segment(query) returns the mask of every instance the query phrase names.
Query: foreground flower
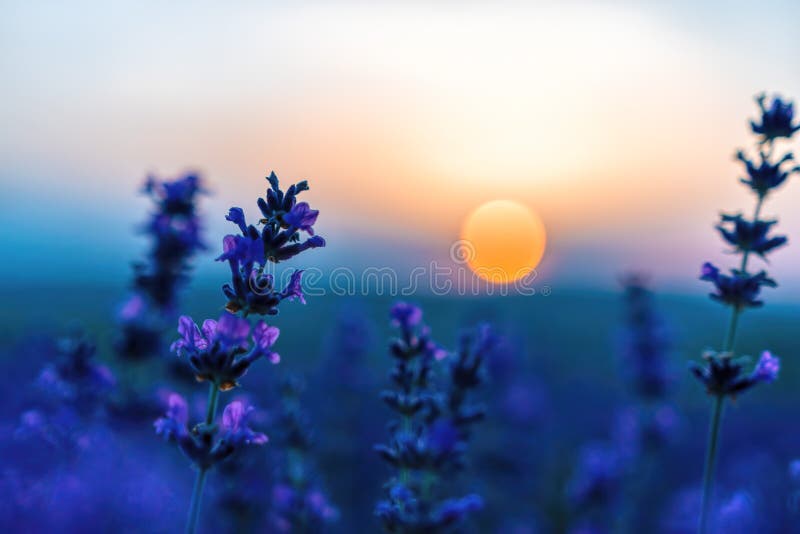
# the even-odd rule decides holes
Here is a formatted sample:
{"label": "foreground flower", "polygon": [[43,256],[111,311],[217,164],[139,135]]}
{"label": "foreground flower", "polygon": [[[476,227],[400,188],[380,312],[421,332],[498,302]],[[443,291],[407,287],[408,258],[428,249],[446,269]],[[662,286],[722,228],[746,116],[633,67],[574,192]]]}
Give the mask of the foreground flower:
{"label": "foreground flower", "polygon": [[279,355],[270,349],[279,336],[279,329],[259,321],[252,330],[252,348],[248,340],[251,331],[249,322],[225,311],[218,321],[205,320],[201,330],[189,316],[180,316],[178,330],[181,337],[171,345],[171,350],[181,356],[187,357],[198,381],[209,380],[223,392],[238,386],[238,379],[245,374],[253,362],[262,357],[266,357],[274,364],[280,361]]}
{"label": "foreground flower", "polygon": [[[270,184],[266,199],[259,198],[258,205],[263,217],[259,222],[261,228],[247,224],[243,209],[237,207],[231,208],[226,219],[237,225],[242,235],[227,235],[223,241],[223,253],[218,257],[217,261],[227,261],[231,270],[231,282],[222,287],[227,300],[226,309],[233,313],[241,312],[245,314],[274,315],[278,313],[278,305],[283,299],[304,301],[301,284],[302,270],[295,270],[285,288],[276,287],[274,275],[268,272],[266,266],[290,259],[307,250],[325,246],[325,240],[315,234],[313,226],[317,220],[319,212],[310,208],[307,202],[297,202],[297,195],[309,188],[305,181],[290,186],[285,192],[280,189],[278,179],[273,172],[267,179]],[[300,232],[306,232],[310,237],[303,240]]]}

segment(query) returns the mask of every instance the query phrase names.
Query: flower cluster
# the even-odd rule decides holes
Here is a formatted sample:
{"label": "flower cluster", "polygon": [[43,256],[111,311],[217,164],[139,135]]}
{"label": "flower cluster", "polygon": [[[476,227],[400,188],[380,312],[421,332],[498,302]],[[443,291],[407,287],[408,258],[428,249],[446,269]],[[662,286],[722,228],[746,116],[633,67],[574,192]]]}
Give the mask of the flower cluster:
{"label": "flower cluster", "polygon": [[[445,498],[445,482],[464,466],[464,457],[472,425],[483,417],[483,409],[470,403],[468,396],[481,382],[483,360],[494,338],[485,327],[475,335],[470,334],[463,337],[457,354],[451,358],[431,339],[428,328],[422,325],[422,312],[418,307],[402,302],[394,305],[391,311],[392,324],[400,329],[400,336],[390,344],[390,352],[396,363],[390,375],[395,389],[382,392],[382,398],[400,418],[391,424],[392,438],[388,444],[376,446],[376,450],[397,473],[387,485],[387,497],[377,504],[376,513],[387,532],[442,532],[451,530],[481,508],[483,503],[480,496],[472,494],[462,498]],[[445,367],[444,379],[437,383],[435,372],[438,367]]]}
{"label": "flower cluster", "polygon": [[745,365],[750,361],[749,357],[734,358],[727,354],[721,354],[710,351],[704,354],[705,366],[693,362],[689,365],[693,374],[706,386],[708,393],[717,396],[729,396],[734,397],[760,383],[772,383],[777,379],[780,368],[780,360],[768,351],[764,351],[750,373],[745,372]]}
{"label": "flower cluster", "polygon": [[177,293],[185,278],[189,260],[198,251],[204,248],[201,236],[201,225],[196,211],[197,197],[205,192],[200,177],[193,173],[172,181],[161,181],[149,176],[143,191],[153,200],[155,210],[144,227],[144,232],[150,236],[152,242],[146,261],[134,264],[134,276],[133,293],[121,307],[118,318],[120,323],[119,334],[115,342],[116,351],[121,357],[140,358],[155,354],[161,346],[161,336],[166,321],[174,319]]}
{"label": "flower cluster", "polygon": [[760,123],[753,120],[750,123],[752,131],[761,137],[760,142],[762,144],[769,143],[779,138],[791,138],[796,131],[800,130],[800,123],[794,124],[794,107],[791,101],[785,102],[780,96],[775,96],[769,106],[766,105],[766,94],[761,94],[756,97],[756,101],[761,111]]}
{"label": "flower cluster", "polygon": [[[313,227],[319,212],[310,209],[307,203],[297,201],[297,195],[309,187],[304,181],[289,187],[285,192],[280,189],[277,177],[272,173],[267,179],[270,185],[266,198],[257,200],[263,217],[260,221],[261,229],[253,225],[247,225],[241,208],[231,208],[226,218],[240,227],[241,235],[228,235],[223,240],[223,253],[216,259],[229,262],[233,279],[222,288],[228,300],[220,320],[205,320],[200,328],[190,317],[181,316],[178,322],[179,338],[171,346],[172,351],[186,359],[197,381],[210,381],[206,421],[189,431],[187,426],[188,418],[185,402],[179,397],[172,396],[167,416],[156,421],[156,431],[171,441],[175,441],[198,469],[196,489],[192,497],[187,532],[194,532],[197,527],[204,480],[208,470],[240,449],[242,444],[262,444],[267,441],[263,435],[252,432],[246,425],[246,417],[252,411],[239,401],[234,401],[225,408],[221,425],[214,424],[219,394],[239,386],[239,380],[255,361],[263,357],[275,364],[281,359],[272,349],[280,330],[259,320],[253,327],[247,318],[249,314],[276,315],[278,303],[285,299],[304,301],[301,285],[302,270],[296,270],[283,290],[275,290],[273,275],[266,272],[267,265],[288,259],[308,249],[324,246],[324,239],[314,235]],[[165,195],[164,205],[182,213],[189,211],[190,202],[179,202],[181,196],[170,189]],[[313,236],[301,242],[301,231]]]}
{"label": "flower cluster", "polygon": [[165,415],[154,423],[156,433],[168,441],[177,443],[181,451],[201,470],[205,470],[226,459],[246,445],[263,445],[269,440],[265,434],[253,431],[248,425],[248,418],[254,408],[239,401],[233,401],[225,407],[219,424],[202,423],[189,428],[189,411],[187,401],[178,394],[170,394],[168,402],[168,407]]}
{"label": "flower cluster", "polygon": [[[238,387],[238,379],[242,377],[257,359],[264,357],[274,364],[279,363],[281,357],[270,349],[279,336],[279,329],[260,320],[252,330],[248,321],[224,311],[219,320],[208,319],[203,322],[202,329],[188,316],[180,316],[178,330],[181,337],[171,345],[171,350],[179,355],[187,358],[198,381],[208,380],[222,391],[226,391]],[[249,336],[253,341],[250,347]]]}
{"label": "flower cluster", "polygon": [[[289,187],[285,192],[280,189],[277,176],[272,172],[267,179],[270,185],[265,198],[258,198],[258,204],[262,217],[259,222],[261,228],[247,224],[243,210],[237,207],[231,208],[226,218],[239,227],[242,235],[229,235],[224,238],[222,252],[217,261],[227,261],[231,269],[232,281],[223,287],[223,291],[228,300],[226,307],[232,314],[241,311],[245,314],[273,315],[277,313],[277,306],[284,299],[297,299],[304,302],[301,284],[302,270],[295,270],[285,288],[276,288],[274,274],[267,272],[268,264],[287,260],[309,249],[325,247],[325,240],[315,234],[313,226],[316,222],[319,211],[311,209],[307,202],[297,202],[297,195],[309,189],[307,183],[302,181]],[[303,241],[302,232],[310,236]]]}
{"label": "flower cluster", "polygon": [[338,520],[339,513],[322,490],[311,460],[311,451],[314,443],[308,415],[302,408],[300,398],[304,385],[302,380],[295,376],[287,376],[281,386],[281,401],[278,414],[276,443],[281,446],[277,477],[272,489],[271,510],[271,524],[276,532],[313,533],[322,531],[326,524]]}
{"label": "flower cluster", "polygon": [[94,358],[96,350],[95,344],[81,334],[60,338],[57,345],[58,353],[56,360],[47,365],[40,374],[38,384],[43,392],[58,402],[70,406],[81,413],[93,413],[103,408],[116,384],[116,379],[108,367],[96,362]]}
{"label": "flower cluster", "polygon": [[664,398],[670,387],[673,378],[669,375],[668,362],[671,341],[664,321],[656,309],[653,294],[649,288],[645,277],[639,274],[630,274],[623,279],[625,328],[622,333],[620,350],[623,375],[635,395],[645,400],[657,401]]}

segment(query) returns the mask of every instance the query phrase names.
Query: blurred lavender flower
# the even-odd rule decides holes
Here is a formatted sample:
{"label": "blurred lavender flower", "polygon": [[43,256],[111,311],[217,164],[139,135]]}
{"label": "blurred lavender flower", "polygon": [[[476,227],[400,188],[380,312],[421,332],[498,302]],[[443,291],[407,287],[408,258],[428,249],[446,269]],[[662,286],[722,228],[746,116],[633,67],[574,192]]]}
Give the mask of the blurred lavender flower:
{"label": "blurred lavender flower", "polygon": [[716,292],[708,294],[712,299],[733,307],[739,310],[764,306],[762,301],[758,299],[762,287],[777,287],[776,282],[769,277],[765,271],[761,271],[756,274],[750,274],[744,271],[732,269],[730,275],[722,274],[719,269],[712,264],[708,262],[703,265],[700,279],[714,283]]}
{"label": "blurred lavender flower", "polygon": [[377,386],[372,367],[372,346],[375,340],[375,326],[366,310],[358,303],[347,303],[338,310],[335,321],[329,326],[322,343],[323,359],[315,371],[308,392],[306,403],[311,409],[322,439],[318,440],[317,455],[320,464],[325,466],[327,486],[342,511],[337,527],[338,531],[353,532],[373,520],[374,488],[379,487],[382,476],[382,461],[372,452],[372,445],[383,437],[383,420],[380,403],[365,403],[364,399],[373,396]]}
{"label": "blurred lavender flower", "polygon": [[116,384],[116,380],[109,368],[96,362],[94,358],[97,347],[82,334],[62,338],[57,342],[58,354],[56,361],[49,363],[40,374],[38,384],[42,392],[58,403],[62,403],[84,414],[91,414],[105,409],[105,405]]}
{"label": "blurred lavender flower", "polygon": [[[756,98],[761,114],[760,122],[750,121],[753,132],[760,137],[758,141],[761,162],[758,166],[746,157],[743,151],[738,151],[737,158],[745,164],[749,178],[740,180],[750,188],[756,197],[753,218],[748,220],[739,215],[723,215],[722,222],[717,228],[728,243],[734,245],[741,258],[740,267],[731,270],[731,275],[722,274],[716,266],[706,262],[702,267],[701,280],[713,282],[716,291],[710,294],[711,298],[731,307],[731,318],[721,351],[710,351],[705,354],[706,365],[691,364],[690,369],[714,398],[704,476],[703,500],[699,526],[699,534],[705,534],[709,525],[719,433],[725,398],[742,392],[761,382],[773,382],[777,377],[780,362],[768,352],[764,352],[752,373],[744,374],[745,359],[735,357],[735,342],[740,315],[745,309],[759,307],[764,304],[759,298],[761,287],[776,287],[776,283],[764,270],[752,275],[748,270],[748,261],[752,252],[765,259],[766,254],[787,243],[784,236],[769,237],[768,233],[777,221],[760,219],[765,200],[770,192],[785,182],[788,176],[799,169],[783,170],[781,166],[794,158],[790,152],[773,161],[774,141],[780,138],[790,138],[800,127],[793,124],[793,104],[775,96],[769,106],[765,104],[766,96],[762,94]],[[766,152],[762,148],[763,144],[768,146]]]}
{"label": "blurred lavender flower", "polygon": [[[482,382],[482,364],[495,339],[486,326],[462,336],[457,354],[451,358],[430,339],[428,328],[421,324],[422,312],[417,307],[401,302],[392,307],[390,314],[392,324],[400,329],[400,336],[390,344],[390,353],[396,363],[390,375],[396,389],[384,391],[381,397],[400,418],[390,424],[392,439],[388,444],[376,446],[376,450],[395,471],[395,476],[388,482],[386,499],[379,501],[375,512],[387,532],[443,532],[456,529],[484,505],[481,497],[474,494],[454,499],[444,497],[446,484],[455,473],[463,469],[466,450],[472,426],[483,417],[484,409],[469,402],[468,397]],[[440,385],[435,382],[434,368],[445,363],[445,378]]]}
{"label": "blurred lavender flower", "polygon": [[731,215],[722,214],[721,223],[716,227],[726,241],[735,247],[736,252],[754,252],[763,258],[769,252],[786,244],[788,239],[784,236],[778,236],[768,237],[771,227],[778,222],[774,220],[769,221],[765,220],[747,221],[741,214]]}
{"label": "blurred lavender flower", "polygon": [[623,374],[635,395],[646,401],[657,401],[665,397],[673,380],[669,373],[668,361],[672,343],[664,321],[655,307],[653,293],[648,287],[644,277],[637,274],[630,274],[623,279],[624,291],[625,319],[626,325],[621,337],[621,354]]}
{"label": "blurred lavender flower", "polygon": [[617,448],[613,444],[596,442],[588,444],[582,448],[578,457],[572,477],[567,485],[567,493],[570,501],[575,508],[579,510],[598,507],[602,508],[611,506],[619,497],[625,472],[626,465]]}
{"label": "blurred lavender flower", "polygon": [[[323,237],[314,235],[314,228],[319,212],[311,209],[307,203],[296,200],[298,194],[308,189],[307,182],[303,181],[289,187],[285,192],[280,189],[277,176],[272,172],[267,179],[270,185],[266,198],[258,198],[258,205],[263,217],[259,223],[264,226],[259,230],[256,226],[247,224],[243,210],[237,207],[231,208],[226,219],[237,225],[241,231],[241,235],[227,235],[224,240],[223,253],[216,260],[229,262],[233,281],[222,288],[228,300],[226,308],[233,313],[240,311],[246,314],[274,315],[281,300],[297,298],[305,303],[301,287],[301,271],[295,271],[286,287],[282,290],[275,287],[274,275],[265,272],[268,264],[287,260],[309,249],[326,246]],[[303,241],[300,232],[306,232],[310,237]]]}
{"label": "blurred lavender flower", "polygon": [[197,197],[205,192],[200,176],[190,174],[172,181],[161,181],[149,176],[143,190],[155,204],[155,210],[144,227],[144,232],[150,236],[152,242],[147,259],[134,265],[134,275],[133,293],[121,308],[118,317],[119,327],[115,345],[116,352],[122,357],[135,359],[150,356],[158,352],[161,346],[161,337],[165,324],[174,318],[177,293],[184,282],[189,261],[197,251],[205,248],[200,235],[201,225],[196,211]]}
{"label": "blurred lavender flower", "polygon": [[271,509],[271,525],[276,532],[315,533],[326,530],[326,525],[339,519],[339,512],[320,488],[319,476],[315,472],[311,456],[313,441],[309,419],[300,402],[300,395],[304,387],[302,380],[295,376],[287,376],[281,387],[281,400],[276,427],[276,442],[280,456],[278,461],[279,465],[275,483],[272,490]]}
{"label": "blurred lavender flower", "polygon": [[[751,495],[742,489],[728,494],[717,501],[710,512],[708,530],[715,534],[749,534],[753,532],[763,532],[760,528],[764,526],[764,521],[759,517]],[[701,511],[702,499],[702,492],[698,489],[692,489],[679,492],[668,506],[666,513],[662,521],[662,531],[666,534],[687,534],[695,532],[697,527],[697,517]]]}
{"label": "blurred lavender flower", "polygon": [[750,358],[732,358],[728,355],[708,352],[703,356],[706,361],[706,366],[691,362],[690,367],[693,374],[706,386],[708,393],[717,396],[729,396],[734,397],[760,383],[771,383],[777,379],[780,368],[780,361],[768,351],[764,351],[753,369],[750,373],[744,373],[744,364],[748,362]]}
{"label": "blurred lavender flower", "polygon": [[800,167],[796,167],[788,169],[784,169],[783,165],[794,160],[793,153],[788,153],[773,163],[768,155],[763,152],[759,152],[760,161],[757,163],[747,157],[743,151],[737,151],[736,158],[744,164],[747,177],[739,180],[746,185],[761,199],[765,198],[771,191],[779,187],[794,173],[800,171]]}
{"label": "blurred lavender flower", "polygon": [[792,101],[785,101],[778,95],[773,96],[771,104],[766,104],[767,95],[762,93],[755,98],[761,112],[760,122],[750,121],[752,132],[763,137],[759,143],[767,143],[779,138],[789,138],[800,129],[800,124],[794,124],[794,109]]}
{"label": "blurred lavender flower", "polygon": [[188,357],[193,371],[199,381],[209,380],[223,392],[238,386],[238,379],[246,373],[252,363],[262,357],[269,359],[271,363],[276,364],[280,361],[279,355],[270,349],[279,336],[279,330],[275,327],[259,321],[252,330],[252,349],[248,341],[251,329],[248,321],[224,311],[218,321],[207,319],[202,326],[202,331],[190,317],[180,316],[178,331],[181,337],[171,345],[171,350],[179,355]]}

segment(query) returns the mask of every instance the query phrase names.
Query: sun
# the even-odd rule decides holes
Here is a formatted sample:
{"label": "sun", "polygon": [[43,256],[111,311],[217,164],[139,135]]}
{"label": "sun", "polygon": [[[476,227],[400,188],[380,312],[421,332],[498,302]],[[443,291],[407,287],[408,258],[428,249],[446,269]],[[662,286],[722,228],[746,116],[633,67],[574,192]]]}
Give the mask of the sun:
{"label": "sun", "polygon": [[538,265],[544,254],[546,243],[546,232],[543,222],[531,209],[520,203],[508,200],[495,200],[483,204],[474,210],[464,221],[461,232],[461,254],[476,275],[493,283],[510,283],[527,275]]}

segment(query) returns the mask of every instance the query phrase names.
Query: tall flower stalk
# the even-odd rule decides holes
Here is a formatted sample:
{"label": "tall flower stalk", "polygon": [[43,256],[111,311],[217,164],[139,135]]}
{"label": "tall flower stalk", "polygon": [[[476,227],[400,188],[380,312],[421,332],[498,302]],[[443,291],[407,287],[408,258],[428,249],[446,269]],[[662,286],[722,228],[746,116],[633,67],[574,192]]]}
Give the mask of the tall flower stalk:
{"label": "tall flower stalk", "polygon": [[[206,478],[210,469],[233,455],[245,445],[260,445],[267,442],[267,437],[247,427],[247,417],[254,409],[237,400],[225,407],[220,423],[216,422],[220,394],[238,387],[240,379],[255,361],[264,358],[277,365],[281,357],[271,349],[279,335],[279,329],[260,320],[254,325],[246,318],[250,315],[277,315],[279,303],[286,299],[305,302],[301,285],[302,270],[295,270],[284,287],[280,289],[269,266],[293,257],[308,249],[326,246],[324,239],[314,235],[313,227],[319,213],[304,202],[297,202],[297,195],[309,188],[305,180],[282,190],[276,175],[272,173],[266,178],[270,186],[265,198],[259,198],[257,204],[262,216],[257,225],[247,225],[243,209],[237,207],[231,208],[226,218],[239,228],[241,235],[228,235],[223,240],[223,252],[216,260],[228,262],[231,272],[231,283],[222,287],[227,300],[225,310],[219,320],[206,319],[200,328],[189,316],[180,317],[178,327],[180,338],[172,344],[171,350],[186,359],[195,378],[210,383],[205,420],[192,427],[188,427],[188,409],[185,401],[178,395],[170,396],[168,413],[155,423],[157,433],[174,442],[192,462],[197,472],[189,509],[186,532],[195,533],[198,524]],[[311,236],[303,241],[302,232]]]}
{"label": "tall flower stalk", "polygon": [[175,324],[178,292],[185,283],[190,259],[200,250],[205,248],[201,235],[201,223],[197,211],[198,196],[205,193],[202,184],[202,180],[198,175],[189,174],[175,180],[161,181],[153,177],[147,179],[143,191],[152,201],[155,208],[143,228],[143,232],[149,236],[151,244],[145,259],[134,264],[134,275],[132,293],[121,307],[118,318],[119,323],[118,332],[114,344],[117,355],[124,359],[138,360],[155,355],[162,347],[162,337],[166,324]]}
{"label": "tall flower stalk", "polygon": [[769,235],[777,220],[762,219],[762,212],[766,199],[793,174],[798,171],[800,167],[786,168],[793,160],[793,154],[775,155],[775,142],[780,139],[790,139],[800,128],[794,121],[793,104],[775,96],[768,106],[765,94],[756,98],[761,114],[759,121],[750,121],[751,130],[757,137],[758,160],[751,159],[742,151],[737,152],[737,158],[745,166],[746,176],[740,180],[755,195],[755,205],[751,220],[740,214],[723,214],[717,228],[723,238],[741,258],[739,265],[726,275],[709,262],[703,265],[700,279],[715,285],[710,297],[731,309],[728,327],[720,351],[707,351],[704,355],[705,364],[691,363],[691,371],[702,382],[713,399],[713,403],[703,479],[703,494],[699,530],[703,534],[708,531],[713,492],[713,484],[719,446],[719,436],[726,397],[734,397],[761,382],[773,382],[777,377],[780,365],[779,359],[767,351],[763,352],[754,369],[748,374],[744,370],[750,358],[736,356],[735,345],[740,318],[745,310],[762,306],[763,302],[759,299],[761,287],[776,287],[776,282],[769,277],[765,271],[751,272],[749,261],[755,254],[765,261],[767,254],[786,244],[787,237]]}
{"label": "tall flower stalk", "polygon": [[[382,393],[383,400],[399,416],[390,426],[392,433],[389,443],[375,447],[393,470],[394,476],[386,485],[387,496],[377,504],[376,511],[385,531],[403,533],[436,533],[457,530],[468,518],[483,507],[483,500],[477,493],[455,498],[446,498],[447,481],[464,468],[466,452],[473,426],[484,417],[484,409],[471,403],[472,391],[482,383],[482,369],[484,358],[495,338],[485,327],[462,337],[458,352],[450,356],[431,340],[428,329],[421,324],[422,312],[416,306],[399,302],[391,310],[392,323],[400,330],[400,336],[391,343],[391,355],[396,360],[390,376],[395,387]],[[437,382],[436,371],[444,365],[443,380]]]}

